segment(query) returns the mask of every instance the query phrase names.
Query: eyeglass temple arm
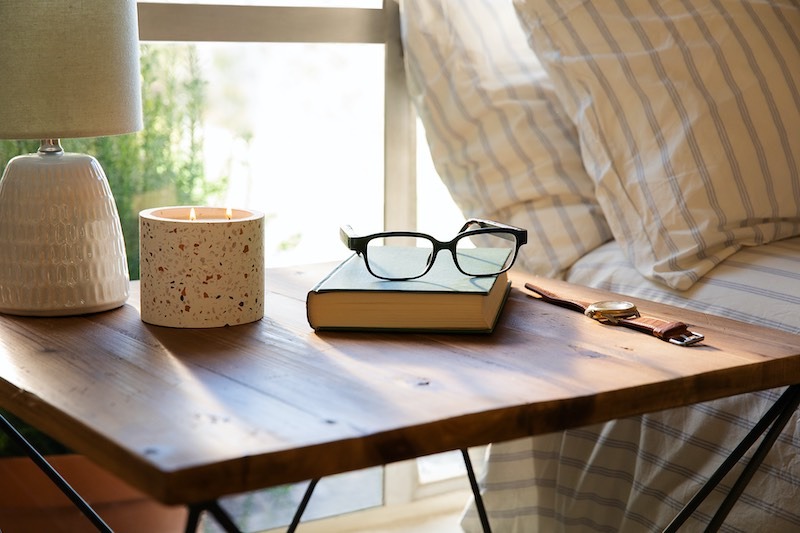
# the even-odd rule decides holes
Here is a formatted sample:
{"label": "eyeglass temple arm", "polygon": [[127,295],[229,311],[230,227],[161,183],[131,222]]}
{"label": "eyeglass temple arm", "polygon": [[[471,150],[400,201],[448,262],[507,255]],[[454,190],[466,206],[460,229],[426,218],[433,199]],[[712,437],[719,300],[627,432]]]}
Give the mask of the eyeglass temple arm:
{"label": "eyeglass temple arm", "polygon": [[458,232],[461,233],[468,229],[471,225],[476,224],[481,228],[485,228],[489,227],[501,229],[506,229],[513,233],[519,246],[527,243],[527,230],[517,227],[490,220],[474,218],[470,218],[465,223]]}
{"label": "eyeglass temple arm", "polygon": [[483,228],[496,225],[490,221],[481,219],[473,218],[469,218],[460,229],[457,233],[461,233],[468,229],[471,226],[476,224]]}
{"label": "eyeglass temple arm", "polygon": [[468,228],[472,225],[477,224],[482,228],[486,228],[488,227],[506,229],[516,231],[524,231],[523,229],[496,221],[484,219],[476,218],[469,218],[461,228],[460,232],[462,232]]}
{"label": "eyeglass temple arm", "polygon": [[339,232],[341,241],[346,245],[348,249],[361,253],[362,251],[359,245],[358,241],[358,237],[356,233],[350,225],[342,225]]}

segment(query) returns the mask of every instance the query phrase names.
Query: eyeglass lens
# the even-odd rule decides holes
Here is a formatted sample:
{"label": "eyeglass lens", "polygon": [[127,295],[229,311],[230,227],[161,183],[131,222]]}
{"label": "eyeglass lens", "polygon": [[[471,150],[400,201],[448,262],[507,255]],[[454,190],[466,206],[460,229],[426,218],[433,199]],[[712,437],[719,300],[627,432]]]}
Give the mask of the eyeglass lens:
{"label": "eyeglass lens", "polygon": [[[425,273],[433,259],[432,254],[435,245],[431,240],[420,237],[399,237],[389,236],[370,240],[367,247],[367,262],[372,273],[379,277],[390,279],[414,278]],[[469,275],[490,275],[498,273],[511,265],[514,261],[517,248],[514,233],[498,231],[459,238],[456,242],[456,261],[460,270]],[[392,246],[392,250],[385,249]]]}
{"label": "eyeglass lens", "polygon": [[[367,262],[372,273],[377,276],[389,279],[400,279],[418,277],[428,269],[429,262],[432,260],[433,242],[428,239],[417,237],[382,237],[369,240],[367,248]],[[392,250],[387,250],[390,246]]]}
{"label": "eyeglass lens", "polygon": [[457,264],[462,271],[471,275],[490,275],[500,272],[513,264],[517,248],[515,235],[509,232],[497,231],[494,232],[462,237],[457,240],[456,247]]}

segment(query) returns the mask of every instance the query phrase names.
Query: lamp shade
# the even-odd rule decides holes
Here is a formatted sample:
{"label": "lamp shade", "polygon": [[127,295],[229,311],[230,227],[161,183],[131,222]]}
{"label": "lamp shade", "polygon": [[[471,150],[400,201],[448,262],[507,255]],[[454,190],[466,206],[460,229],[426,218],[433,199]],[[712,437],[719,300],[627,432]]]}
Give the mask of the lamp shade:
{"label": "lamp shade", "polygon": [[137,13],[136,0],[1,0],[0,5],[0,131],[0,139],[31,139],[89,137],[128,133],[142,129]]}

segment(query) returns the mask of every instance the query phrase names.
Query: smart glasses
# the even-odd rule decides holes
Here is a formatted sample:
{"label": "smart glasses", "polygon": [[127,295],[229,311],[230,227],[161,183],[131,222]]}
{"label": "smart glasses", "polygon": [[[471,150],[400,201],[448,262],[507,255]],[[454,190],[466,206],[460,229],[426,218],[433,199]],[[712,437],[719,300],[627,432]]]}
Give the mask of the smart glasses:
{"label": "smart glasses", "polygon": [[449,250],[458,270],[468,276],[493,276],[506,271],[514,264],[520,247],[527,242],[527,230],[493,221],[478,219],[469,219],[461,228],[455,238],[447,242],[442,242],[427,234],[409,231],[389,231],[360,236],[349,226],[341,226],[340,235],[345,245],[363,258],[369,272],[377,278],[396,281],[420,278],[430,271],[440,251]]}

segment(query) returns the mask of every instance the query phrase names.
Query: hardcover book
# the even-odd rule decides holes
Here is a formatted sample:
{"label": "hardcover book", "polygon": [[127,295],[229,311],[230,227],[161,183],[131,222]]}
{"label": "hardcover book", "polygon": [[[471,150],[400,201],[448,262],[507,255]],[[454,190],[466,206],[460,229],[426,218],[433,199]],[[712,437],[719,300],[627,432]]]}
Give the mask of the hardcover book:
{"label": "hardcover book", "polygon": [[[430,271],[418,279],[402,281],[388,281],[377,278],[369,273],[362,257],[354,254],[338,265],[307,294],[307,321],[316,330],[391,330],[489,333],[494,329],[510,289],[507,273],[486,277],[476,277],[463,274],[456,268],[449,253],[441,252]],[[379,253],[397,254],[396,260],[408,260],[408,248],[401,255],[390,247],[384,247]],[[425,249],[412,248],[419,253],[428,254]],[[486,250],[487,255],[497,251]],[[498,264],[502,264],[503,258],[498,258]]]}

